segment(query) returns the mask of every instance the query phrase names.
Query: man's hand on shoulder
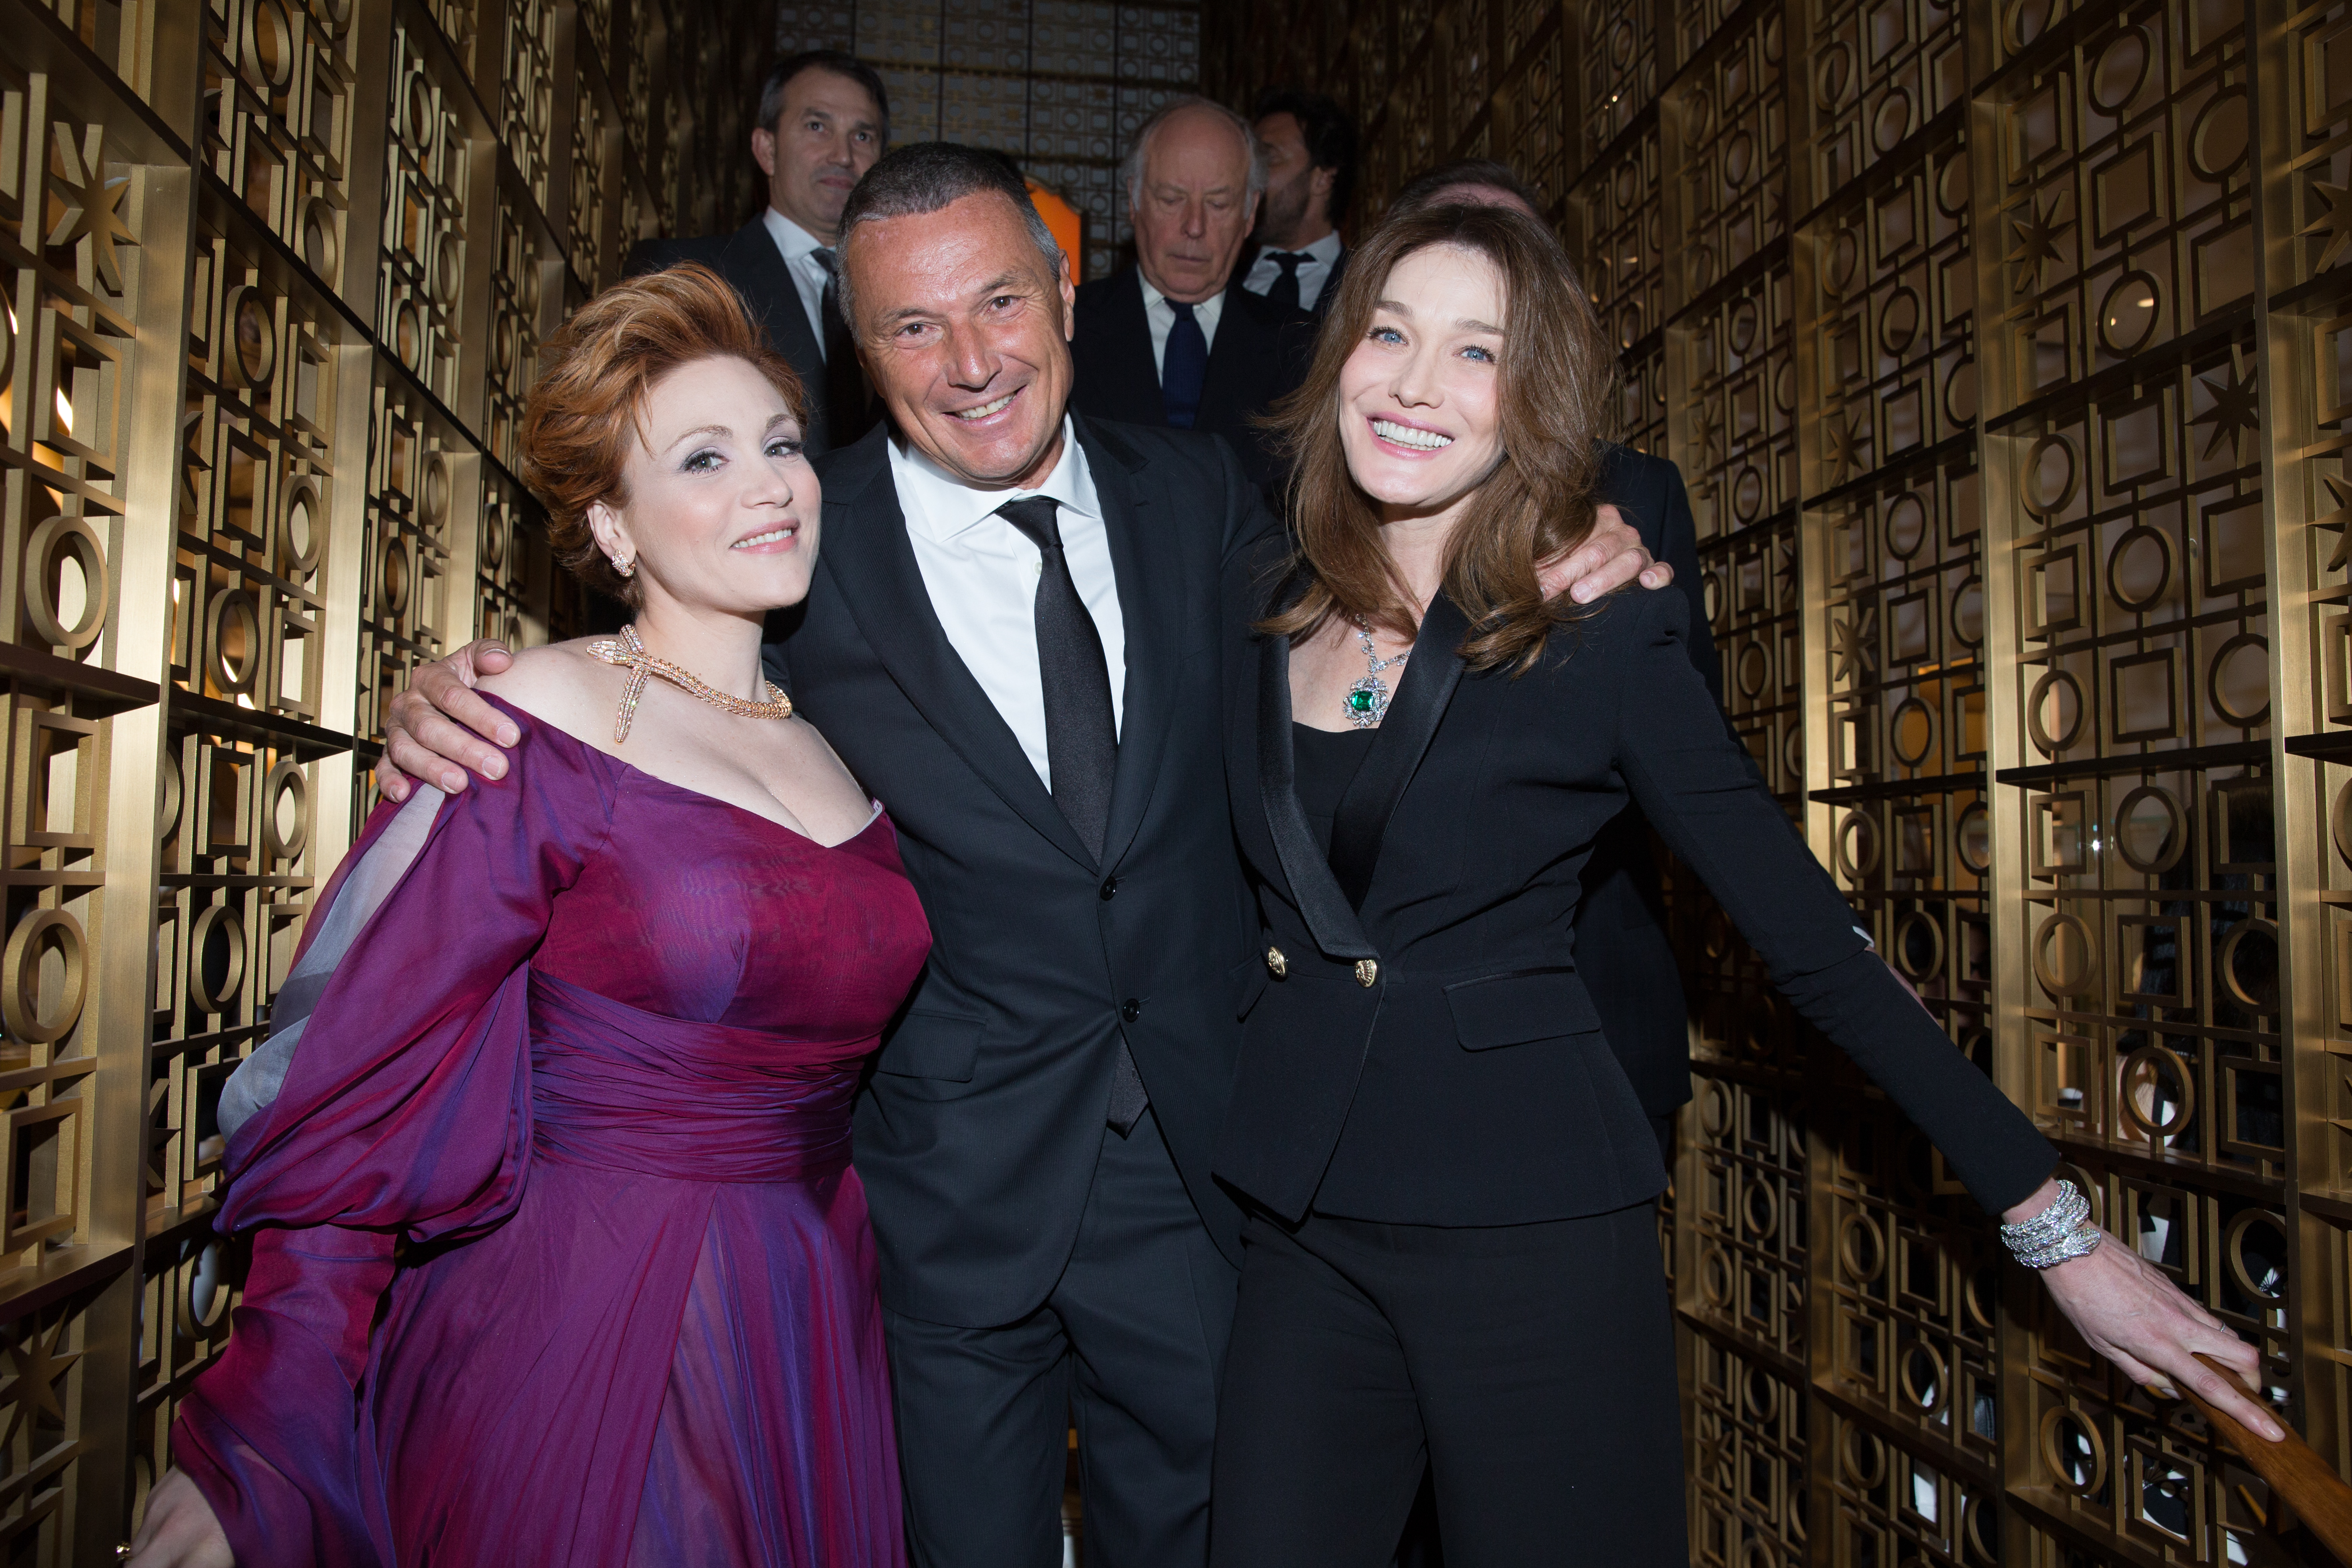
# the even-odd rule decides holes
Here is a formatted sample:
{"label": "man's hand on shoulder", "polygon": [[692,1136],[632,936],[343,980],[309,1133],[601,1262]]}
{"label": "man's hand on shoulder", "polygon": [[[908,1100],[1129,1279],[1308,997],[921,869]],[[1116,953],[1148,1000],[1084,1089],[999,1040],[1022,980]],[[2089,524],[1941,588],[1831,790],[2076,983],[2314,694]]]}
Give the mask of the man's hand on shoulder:
{"label": "man's hand on shoulder", "polygon": [[386,746],[376,766],[376,784],[385,799],[406,801],[415,780],[422,780],[453,795],[466,788],[467,769],[493,781],[505,775],[508,762],[498,747],[516,745],[521,737],[514,723],[473,689],[480,679],[504,672],[513,662],[513,654],[500,642],[483,638],[418,669],[411,686],[392,699],[385,714]]}
{"label": "man's hand on shoulder", "polygon": [[1668,586],[1674,580],[1673,567],[1654,559],[1643,545],[1637,531],[1625,522],[1615,506],[1604,503],[1597,508],[1595,524],[1584,542],[1564,555],[1538,564],[1538,583],[1547,599],[1565,591],[1577,604],[1590,603],[1606,594],[1637,580],[1643,588],[1654,590]]}

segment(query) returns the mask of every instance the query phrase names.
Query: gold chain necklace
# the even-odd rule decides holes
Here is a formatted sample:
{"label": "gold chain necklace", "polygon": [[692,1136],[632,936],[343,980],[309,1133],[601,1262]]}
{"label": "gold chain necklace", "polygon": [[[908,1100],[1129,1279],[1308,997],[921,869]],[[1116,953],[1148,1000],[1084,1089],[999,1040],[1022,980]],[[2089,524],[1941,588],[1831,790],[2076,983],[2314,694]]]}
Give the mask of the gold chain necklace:
{"label": "gold chain necklace", "polygon": [[616,716],[614,743],[625,742],[632,727],[635,713],[650,677],[658,677],[712,707],[740,717],[780,720],[791,717],[793,710],[789,696],[771,681],[762,681],[769,697],[765,701],[748,700],[722,692],[676,663],[650,656],[632,624],[626,625],[617,638],[598,639],[588,644],[588,653],[604,662],[631,670]]}

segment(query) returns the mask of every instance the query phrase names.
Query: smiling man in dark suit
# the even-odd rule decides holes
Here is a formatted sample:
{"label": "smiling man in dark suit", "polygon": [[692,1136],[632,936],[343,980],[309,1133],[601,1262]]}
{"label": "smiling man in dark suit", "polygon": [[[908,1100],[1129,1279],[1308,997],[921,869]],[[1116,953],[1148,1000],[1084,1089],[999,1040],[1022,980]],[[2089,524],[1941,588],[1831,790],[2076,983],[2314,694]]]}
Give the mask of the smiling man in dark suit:
{"label": "smiling man in dark suit", "polygon": [[1307,312],[1281,307],[1242,287],[1240,260],[1267,180],[1265,153],[1247,121],[1221,105],[1193,97],[1165,104],[1139,128],[1122,169],[1137,252],[1136,264],[1077,289],[1073,405],[1091,416],[1221,435],[1234,447],[1254,485],[1270,491],[1283,471],[1280,460],[1254,418],[1298,384],[1312,338]]}
{"label": "smiling man in dark suit", "polygon": [[635,274],[694,260],[716,268],[742,294],[772,346],[790,362],[811,393],[811,415],[803,436],[811,457],[855,441],[877,417],[852,340],[838,310],[834,246],[843,207],[858,179],[880,156],[889,139],[885,86],[873,69],[843,52],[818,49],[786,58],[770,71],[763,87],[751,149],[768,181],[769,204],[761,215],[730,235],[641,241],[632,251],[628,270]]}

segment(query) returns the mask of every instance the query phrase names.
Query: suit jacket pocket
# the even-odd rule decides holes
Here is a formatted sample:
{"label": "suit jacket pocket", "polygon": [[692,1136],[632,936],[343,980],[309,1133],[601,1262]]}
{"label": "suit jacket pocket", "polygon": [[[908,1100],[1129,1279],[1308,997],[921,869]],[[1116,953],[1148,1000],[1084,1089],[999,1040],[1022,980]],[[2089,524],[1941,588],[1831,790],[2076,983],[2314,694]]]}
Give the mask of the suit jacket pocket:
{"label": "suit jacket pocket", "polygon": [[983,1020],[964,1015],[917,1009],[908,1012],[882,1049],[877,1064],[878,1073],[968,1083],[972,1079],[985,1024]]}
{"label": "suit jacket pocket", "polygon": [[1235,1018],[1244,1022],[1267,988],[1268,973],[1263,958],[1254,957],[1229,972],[1229,984],[1235,1000]]}
{"label": "suit jacket pocket", "polygon": [[1572,968],[1563,966],[1517,971],[1455,983],[1444,988],[1461,1047],[1468,1050],[1481,1050],[1601,1030],[1601,1021],[1584,985]]}

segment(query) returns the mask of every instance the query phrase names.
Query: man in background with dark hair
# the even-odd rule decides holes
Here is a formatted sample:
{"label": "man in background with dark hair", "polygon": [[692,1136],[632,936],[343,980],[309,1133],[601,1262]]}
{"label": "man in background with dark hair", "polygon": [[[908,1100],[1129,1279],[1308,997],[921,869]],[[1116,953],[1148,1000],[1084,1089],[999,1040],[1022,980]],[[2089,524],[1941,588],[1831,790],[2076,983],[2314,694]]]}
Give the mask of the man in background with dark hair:
{"label": "man in background with dark hair", "polygon": [[870,427],[877,417],[853,342],[838,309],[833,249],[839,218],[851,190],[888,144],[888,115],[885,86],[872,68],[839,51],[814,50],[785,58],[766,77],[751,141],[751,153],[768,179],[769,205],[732,235],[641,241],[633,250],[627,269],[634,275],[694,260],[716,268],[743,295],[771,346],[790,362],[810,392],[811,415],[803,437],[811,457],[850,443]]}
{"label": "man in background with dark hair", "polygon": [[1343,110],[1328,97],[1277,88],[1265,90],[1256,100],[1253,116],[1255,132],[1267,154],[1267,179],[1255,235],[1259,247],[1243,279],[1243,287],[1282,308],[1308,310],[1318,320],[1328,311],[1348,251],[1336,226],[1345,217],[1352,193],[1357,153],[1357,131]]}

